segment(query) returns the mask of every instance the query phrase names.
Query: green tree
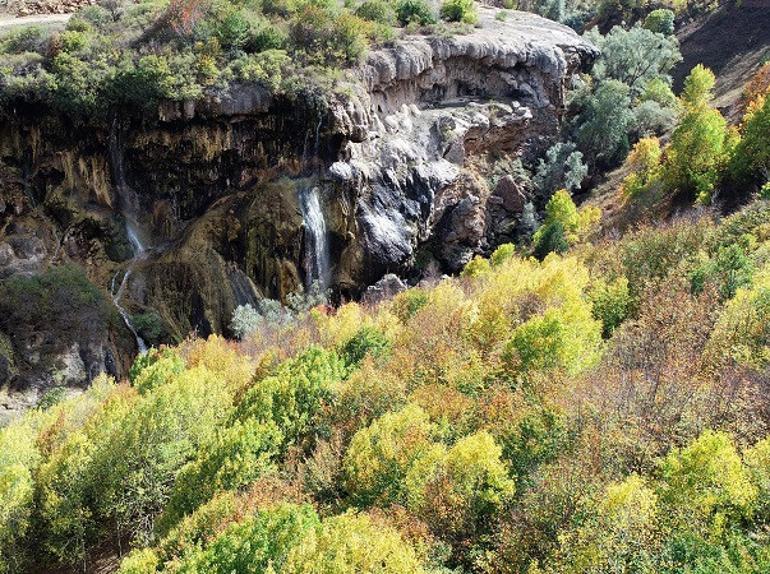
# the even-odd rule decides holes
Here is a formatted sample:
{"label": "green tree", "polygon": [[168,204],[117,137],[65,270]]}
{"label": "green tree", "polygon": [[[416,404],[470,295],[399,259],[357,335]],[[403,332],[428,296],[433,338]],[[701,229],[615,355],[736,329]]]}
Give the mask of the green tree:
{"label": "green tree", "polygon": [[736,175],[739,182],[752,182],[760,186],[770,184],[770,92],[751,103],[743,120],[743,128],[741,140],[736,147],[731,166],[732,172]]}
{"label": "green tree", "polygon": [[274,373],[256,382],[246,393],[238,406],[236,416],[243,421],[250,419],[265,423],[272,422],[280,429],[284,438],[282,450],[292,444],[299,445],[311,434],[320,430],[314,426],[315,419],[324,404],[331,399],[334,386],[341,381],[346,374],[346,362],[333,351],[328,351],[315,347],[311,347],[300,355],[281,364]]}
{"label": "green tree", "polygon": [[719,111],[710,106],[715,79],[713,73],[699,64],[692,70],[685,83],[681,98],[684,113],[678,126],[672,135],[670,144],[667,150],[664,172],[664,179],[670,189],[694,195],[700,203],[708,203],[726,162],[729,158],[733,145],[725,120]]}
{"label": "green tree", "polygon": [[191,556],[184,558],[180,567],[174,570],[180,574],[261,574],[265,572],[279,572],[292,571],[294,565],[285,561],[292,550],[319,527],[319,520],[312,506],[283,504],[273,509],[260,510],[257,514],[229,527],[202,550],[194,551]]}
{"label": "green tree", "polygon": [[629,148],[628,135],[633,125],[634,117],[630,109],[631,103],[630,90],[627,85],[617,79],[609,79],[598,83],[594,91],[579,97],[572,105],[580,110],[574,121],[576,141],[579,148],[592,165],[611,166],[624,158]]}
{"label": "green tree", "polygon": [[661,486],[659,490],[660,499],[667,509],[667,518],[676,527],[696,530],[700,527],[704,533],[720,534],[729,521],[750,516],[757,499],[757,489],[752,482],[750,473],[744,465],[729,435],[720,432],[706,431],[685,448],[672,450],[660,463]]}
{"label": "green tree", "polygon": [[671,10],[662,8],[654,10],[647,15],[644,21],[643,26],[644,28],[653,32],[669,36],[673,34],[675,27],[675,14]]}
{"label": "green tree", "polygon": [[587,37],[593,41],[601,51],[601,55],[594,65],[592,75],[601,82],[607,79],[617,80],[628,86],[632,98],[638,97],[644,90],[648,82],[655,79],[661,79],[670,84],[670,72],[676,64],[682,60],[677,39],[673,36],[662,34],[637,25],[627,30],[620,26],[616,26],[604,37],[595,29],[588,33]]}
{"label": "green tree", "polygon": [[599,213],[596,209],[590,208],[579,211],[566,190],[558,190],[549,200],[545,209],[545,220],[532,237],[534,253],[537,257],[543,259],[549,252],[564,253],[569,246],[577,241],[583,233],[589,230],[591,226],[599,218]]}

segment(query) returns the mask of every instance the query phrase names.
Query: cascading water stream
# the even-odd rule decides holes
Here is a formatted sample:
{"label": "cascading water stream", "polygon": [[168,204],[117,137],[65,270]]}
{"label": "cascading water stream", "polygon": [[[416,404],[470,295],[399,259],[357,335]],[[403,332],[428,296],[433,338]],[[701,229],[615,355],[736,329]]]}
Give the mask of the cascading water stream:
{"label": "cascading water stream", "polygon": [[110,154],[113,174],[118,195],[118,202],[126,223],[126,234],[132,249],[133,257],[129,262],[118,289],[115,291],[115,284],[118,273],[113,276],[111,287],[111,292],[113,303],[118,310],[126,326],[131,332],[135,338],[139,354],[143,356],[147,351],[147,345],[131,322],[131,316],[121,304],[121,300],[135,265],[139,261],[145,257],[146,248],[140,237],[136,220],[129,215],[135,212],[137,201],[133,191],[126,183],[125,178],[122,154],[118,134],[117,121],[114,121],[112,127],[109,140]]}
{"label": "cascading water stream", "polygon": [[133,325],[131,321],[130,316],[126,309],[122,306],[120,302],[124,292],[132,271],[131,265],[125,273],[116,292],[115,289],[115,282],[119,272],[113,276],[111,288],[112,299],[114,304],[118,310],[126,326],[131,332],[135,338],[138,349],[139,355],[144,355],[148,349],[146,344]]}
{"label": "cascading water stream", "polygon": [[315,283],[321,291],[325,291],[329,285],[331,268],[326,223],[320,200],[320,192],[317,186],[300,188],[299,201],[305,227],[305,245],[306,245],[304,262],[307,287],[309,290]]}

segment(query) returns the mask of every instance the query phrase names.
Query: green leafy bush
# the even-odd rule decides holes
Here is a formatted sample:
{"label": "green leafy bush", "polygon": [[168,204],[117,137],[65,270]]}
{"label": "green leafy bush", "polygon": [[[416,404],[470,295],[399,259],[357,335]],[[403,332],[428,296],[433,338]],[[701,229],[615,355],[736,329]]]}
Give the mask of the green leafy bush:
{"label": "green leafy bush", "polygon": [[391,26],[396,24],[396,13],[391,3],[384,0],[366,0],[357,7],[355,12],[357,16],[365,20]]}
{"label": "green leafy bush", "polygon": [[375,358],[385,355],[390,350],[390,343],[386,336],[380,331],[373,327],[363,327],[357,331],[355,335],[342,346],[341,353],[342,357],[346,360],[347,364],[353,366],[357,365],[367,356]]}
{"label": "green leafy bush", "polygon": [[659,33],[665,35],[672,35],[674,32],[675,16],[674,12],[668,9],[656,9],[649,13],[644,20],[643,27],[655,33]]}
{"label": "green leafy bush", "polygon": [[437,20],[432,8],[425,0],[399,0],[395,6],[397,20],[403,26],[413,22],[422,25],[428,25],[435,24]]}
{"label": "green leafy bush", "polygon": [[476,9],[474,0],[446,0],[441,4],[440,14],[443,19],[452,22],[461,22],[467,24],[476,24],[478,21],[478,14]]}

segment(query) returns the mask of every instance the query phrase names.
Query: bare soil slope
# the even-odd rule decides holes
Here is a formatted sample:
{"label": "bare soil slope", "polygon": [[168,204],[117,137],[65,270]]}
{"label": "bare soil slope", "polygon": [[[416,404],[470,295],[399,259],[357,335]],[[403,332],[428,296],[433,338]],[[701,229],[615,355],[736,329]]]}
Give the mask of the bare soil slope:
{"label": "bare soil slope", "polygon": [[758,69],[770,56],[770,0],[744,0],[740,6],[730,3],[710,14],[695,20],[678,31],[684,61],[674,71],[675,90],[679,90],[684,79],[692,67],[700,63],[712,69],[717,77],[716,93],[718,105],[732,121],[736,121],[736,104],[740,99],[744,86]]}

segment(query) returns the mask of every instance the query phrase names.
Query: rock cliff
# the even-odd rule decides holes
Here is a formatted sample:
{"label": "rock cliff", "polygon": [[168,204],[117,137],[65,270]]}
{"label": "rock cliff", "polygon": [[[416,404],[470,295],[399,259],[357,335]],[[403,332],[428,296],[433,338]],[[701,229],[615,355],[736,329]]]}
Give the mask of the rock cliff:
{"label": "rock cliff", "polygon": [[[522,209],[530,198],[510,170],[512,159],[532,160],[548,146],[557,131],[569,77],[596,57],[596,49],[569,29],[529,13],[508,11],[506,20],[496,20],[497,9],[481,8],[480,25],[468,34],[453,36],[406,36],[387,47],[370,52],[365,62],[336,80],[332,86],[291,96],[271,93],[260,86],[232,86],[228,95],[196,102],[162,103],[156,117],[116,117],[107,124],[74,124],[38,109],[20,109],[0,129],[0,278],[40,273],[50,265],[74,261],[84,265],[91,281],[107,291],[149,344],[183,337],[189,333],[225,332],[234,306],[264,297],[283,298],[316,282],[343,298],[355,297],[389,272],[406,276],[430,262],[446,271],[456,271],[474,255],[515,237]],[[0,322],[15,369],[16,388],[21,388],[31,358],[14,327]],[[130,357],[132,340],[119,320],[110,328],[122,332],[110,353]],[[125,361],[110,362],[117,376],[125,374]],[[95,366],[84,365],[85,379]],[[104,368],[103,352],[96,366]]]}

